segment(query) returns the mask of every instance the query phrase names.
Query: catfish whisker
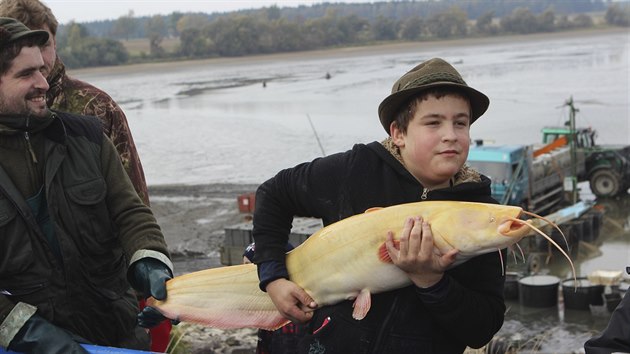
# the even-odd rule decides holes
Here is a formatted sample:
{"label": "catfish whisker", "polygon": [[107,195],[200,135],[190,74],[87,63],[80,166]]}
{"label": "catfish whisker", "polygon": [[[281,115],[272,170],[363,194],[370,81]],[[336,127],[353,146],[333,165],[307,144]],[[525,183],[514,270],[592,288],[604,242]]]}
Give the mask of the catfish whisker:
{"label": "catfish whisker", "polygon": [[569,250],[569,245],[566,237],[561,229],[558,225],[547,218],[534,213],[523,210],[522,213],[529,216],[540,219],[546,222],[557,230],[561,235],[564,240],[567,247],[567,250]]}
{"label": "catfish whisker", "polygon": [[498,251],[500,259],[501,267],[502,271],[502,275],[505,276],[505,266],[502,254],[501,249],[498,249]]}
{"label": "catfish whisker", "polygon": [[[538,228],[534,226],[529,223],[524,223],[526,225],[537,233],[544,237],[546,239],[560,251],[570,263],[572,269],[574,281],[577,283],[576,271],[575,270],[574,265],[570,257],[552,238],[543,232]],[[522,223],[524,222],[523,221],[519,219],[511,217],[506,217],[509,219],[517,222]]]}
{"label": "catfish whisker", "polygon": [[523,250],[517,242],[515,245],[518,249],[520,252],[523,262],[526,262],[525,255],[524,257],[524,252]]}

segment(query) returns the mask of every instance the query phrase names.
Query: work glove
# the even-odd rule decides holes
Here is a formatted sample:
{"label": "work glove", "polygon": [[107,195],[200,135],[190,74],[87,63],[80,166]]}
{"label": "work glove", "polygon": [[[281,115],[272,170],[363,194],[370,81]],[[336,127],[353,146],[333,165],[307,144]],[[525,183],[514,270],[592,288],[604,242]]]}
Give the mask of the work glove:
{"label": "work glove", "polygon": [[[137,316],[137,323],[140,327],[147,328],[152,328],[158,325],[163,321],[169,319],[164,316],[156,309],[149,306],[145,306],[142,310]],[[178,320],[170,320],[172,325],[176,325],[181,322]]]}
{"label": "work glove", "polygon": [[129,281],[132,287],[141,294],[144,298],[151,296],[158,300],[163,300],[167,298],[166,287],[166,281],[172,279],[173,276],[168,266],[162,262],[154,258],[143,258],[133,264],[129,272]]}
{"label": "work glove", "polygon": [[[158,300],[163,300],[167,298],[166,287],[166,281],[172,278],[172,274],[169,268],[165,264],[158,260],[153,258],[144,258],[134,263],[129,273],[129,279],[131,286],[142,295],[146,297],[151,296]],[[137,322],[139,326],[146,328],[151,328],[156,326],[166,319],[158,310],[149,306],[145,306],[137,316]],[[180,323],[176,321],[170,321],[174,324]]]}
{"label": "work glove", "polygon": [[35,314],[28,319],[20,329],[9,344],[7,349],[14,352],[38,354],[87,354],[88,352],[78,343],[73,339],[70,333],[52,324],[42,317]]}

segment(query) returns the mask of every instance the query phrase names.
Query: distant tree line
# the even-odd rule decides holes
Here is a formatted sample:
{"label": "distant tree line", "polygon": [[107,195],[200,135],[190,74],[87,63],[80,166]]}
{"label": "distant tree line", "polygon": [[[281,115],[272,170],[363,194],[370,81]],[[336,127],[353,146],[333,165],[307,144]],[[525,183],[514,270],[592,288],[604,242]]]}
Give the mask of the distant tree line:
{"label": "distant tree line", "polygon": [[[162,16],[136,18],[132,12],[116,20],[82,24],[72,23],[60,29],[58,44],[60,57],[71,68],[91,66],[126,64],[130,58],[123,45],[116,39],[145,38],[149,41],[150,53],[144,55],[143,59],[153,60],[160,59],[201,58],[221,56],[235,56],[307,50],[352,45],[360,45],[393,40],[419,41],[505,34],[524,34],[593,27],[594,23],[588,12],[605,11],[605,20],[610,25],[629,27],[630,6],[615,3],[605,7],[601,0],[546,1],[510,0],[444,0],[440,1],[400,1],[359,4],[320,4],[308,7],[284,8],[273,6],[257,10],[239,11],[224,14],[178,13]],[[162,41],[169,37],[179,37],[180,46],[174,51],[168,52],[162,48]],[[100,37],[93,34],[94,29],[98,30]]]}

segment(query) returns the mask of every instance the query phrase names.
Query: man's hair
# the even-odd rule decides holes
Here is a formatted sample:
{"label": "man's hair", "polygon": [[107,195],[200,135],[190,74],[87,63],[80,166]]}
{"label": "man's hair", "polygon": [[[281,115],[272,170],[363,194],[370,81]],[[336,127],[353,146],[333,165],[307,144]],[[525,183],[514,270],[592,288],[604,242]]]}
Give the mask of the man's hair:
{"label": "man's hair", "polygon": [[58,23],[50,8],[38,0],[0,0],[0,16],[13,18],[18,20],[31,29],[42,29],[44,25],[47,25],[53,36],[55,36],[58,28]]}
{"label": "man's hair", "polygon": [[409,100],[407,103],[402,105],[394,121],[399,130],[403,133],[406,133],[409,124],[416,112],[417,107],[420,102],[432,97],[439,99],[446,96],[454,96],[466,100],[470,104],[470,98],[462,91],[449,87],[437,87],[433,88],[430,88]]}
{"label": "man's hair", "polygon": [[33,47],[39,45],[39,39],[32,37],[26,37],[17,40],[3,47],[0,51],[0,76],[5,74],[11,67],[14,59],[18,56],[21,51],[23,47]]}

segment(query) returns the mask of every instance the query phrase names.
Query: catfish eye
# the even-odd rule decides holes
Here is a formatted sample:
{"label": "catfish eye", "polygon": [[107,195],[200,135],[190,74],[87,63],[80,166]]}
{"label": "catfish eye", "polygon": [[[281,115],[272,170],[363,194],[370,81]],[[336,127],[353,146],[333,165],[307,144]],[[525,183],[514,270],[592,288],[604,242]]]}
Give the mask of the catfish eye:
{"label": "catfish eye", "polygon": [[493,223],[495,222],[495,218],[494,217],[490,217],[490,222]]}

